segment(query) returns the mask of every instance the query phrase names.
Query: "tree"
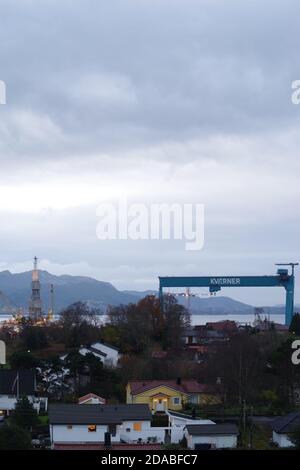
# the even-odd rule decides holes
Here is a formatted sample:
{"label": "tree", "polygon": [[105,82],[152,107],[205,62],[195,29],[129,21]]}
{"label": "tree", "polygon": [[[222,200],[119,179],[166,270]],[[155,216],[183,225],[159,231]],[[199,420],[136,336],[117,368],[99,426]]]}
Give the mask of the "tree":
{"label": "tree", "polygon": [[31,449],[31,437],[29,432],[22,428],[18,426],[11,424],[9,425],[5,424],[0,427],[0,450],[26,450]]}
{"label": "tree", "polygon": [[[160,303],[158,298],[152,294],[142,299],[136,304],[123,305],[111,308],[108,313],[109,319],[109,324],[105,331],[109,331],[110,336],[118,339],[118,345],[123,353],[144,354],[156,343],[160,344],[163,349],[172,348],[180,348],[182,340],[183,329],[189,324],[189,316],[187,311],[183,306],[179,305],[173,296],[167,296],[164,303],[164,310],[160,310]],[[112,333],[114,328],[115,334]]]}
{"label": "tree", "polygon": [[292,321],[290,325],[289,331],[294,334],[298,336],[300,336],[300,315],[299,313],[295,313],[293,316]]}
{"label": "tree", "polygon": [[23,328],[20,334],[20,338],[23,345],[24,349],[29,350],[38,350],[44,348],[48,346],[48,342],[46,334],[44,328],[37,326],[33,326],[26,324]]}
{"label": "tree", "polygon": [[32,369],[37,367],[39,363],[38,359],[32,354],[33,353],[23,351],[21,352],[14,352],[10,357],[10,364],[12,369]]}
{"label": "tree", "polygon": [[99,328],[95,318],[97,318],[97,311],[89,308],[86,303],[78,302],[71,305],[61,312],[60,317],[60,321],[63,331],[63,341],[67,347],[74,348],[78,347],[82,344],[87,344],[99,339]]}
{"label": "tree", "polygon": [[260,337],[243,332],[231,337],[229,341],[219,345],[214,355],[210,357],[206,370],[207,375],[206,379],[208,383],[216,383],[218,377],[221,379],[221,389],[225,398],[232,403],[241,405],[245,401],[249,403],[259,400],[262,387],[265,386],[264,380],[265,374],[264,374],[266,363],[266,353],[264,350],[264,343],[260,344]]}
{"label": "tree", "polygon": [[25,395],[18,399],[14,410],[11,417],[12,423],[22,428],[30,430],[32,427],[38,423],[38,418],[37,413],[32,404]]}
{"label": "tree", "polygon": [[296,427],[293,432],[289,434],[289,438],[296,448],[296,449],[300,449],[300,425]]}
{"label": "tree", "polygon": [[276,381],[276,391],[282,404],[295,406],[296,393],[299,386],[300,378],[300,373],[299,366],[293,364],[291,360],[292,349],[291,345],[294,339],[293,337],[289,337],[282,342],[278,348],[272,353],[270,360],[271,371]]}

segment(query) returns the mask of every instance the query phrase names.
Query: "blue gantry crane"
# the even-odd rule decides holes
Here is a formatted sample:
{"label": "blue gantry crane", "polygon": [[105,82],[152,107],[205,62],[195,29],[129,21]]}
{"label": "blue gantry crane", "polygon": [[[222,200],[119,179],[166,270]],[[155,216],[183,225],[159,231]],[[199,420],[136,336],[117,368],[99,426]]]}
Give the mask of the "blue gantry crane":
{"label": "blue gantry crane", "polygon": [[[225,287],[283,287],[286,292],[285,319],[285,323],[288,327],[292,321],[294,310],[294,287],[295,281],[294,268],[300,263],[278,263],[275,265],[281,266],[277,271],[277,275],[251,276],[221,276],[187,277],[159,277],[159,296],[161,308],[163,309],[163,288],[173,288],[184,287],[188,288],[195,287],[208,287],[211,294],[215,293]],[[291,274],[288,268],[286,266],[291,267]]]}

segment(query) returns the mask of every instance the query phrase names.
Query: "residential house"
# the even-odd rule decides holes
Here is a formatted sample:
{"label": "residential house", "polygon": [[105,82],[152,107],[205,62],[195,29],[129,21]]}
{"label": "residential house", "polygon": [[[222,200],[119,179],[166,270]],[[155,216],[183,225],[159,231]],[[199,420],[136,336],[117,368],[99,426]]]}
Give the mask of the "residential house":
{"label": "residential house", "polygon": [[220,402],[220,399],[211,386],[199,383],[195,380],[191,379],[182,379],[178,378],[177,380],[136,380],[128,382],[126,389],[126,402],[133,404],[141,403],[148,404],[149,408],[154,412],[164,412],[168,410],[180,411],[185,403],[191,403],[196,405],[205,404],[216,404]]}
{"label": "residential house", "polygon": [[195,416],[188,415],[172,411],[166,411],[169,418],[169,432],[171,443],[179,443],[183,439],[184,435],[184,431],[187,425],[194,425],[215,424],[214,422],[208,419],[202,419]]}
{"label": "residential house", "polygon": [[[214,343],[220,343],[228,341],[230,334],[237,331],[233,330],[233,325],[229,325],[225,322],[219,322],[215,323],[208,323],[205,325],[198,325],[184,329],[182,337],[183,341],[186,346],[199,345]],[[235,325],[236,326],[235,322],[231,322]]]}
{"label": "residential house", "polygon": [[221,320],[223,321],[215,322],[207,322],[206,325],[206,329],[211,330],[223,332],[225,333],[225,332],[229,334],[238,333],[238,327],[235,321],[231,320]]}
{"label": "residential house", "polygon": [[18,398],[22,396],[26,396],[30,402],[31,402],[38,413],[42,410],[47,410],[47,397],[38,397],[36,393],[36,375],[34,370],[5,370],[0,370],[0,416],[7,416],[15,407]]}
{"label": "residential house", "polygon": [[237,447],[237,440],[239,432],[237,426],[234,424],[205,424],[201,425],[197,424],[188,424],[185,429],[185,435],[187,442],[187,447],[192,450],[203,449],[219,449],[226,448],[228,449]]}
{"label": "residential house", "polygon": [[69,445],[73,446],[78,444],[87,446],[104,444],[107,437],[108,432],[113,446],[122,442],[132,444],[143,443],[157,443],[164,442],[165,434],[165,429],[161,428],[151,427],[152,416],[148,406],[141,404],[137,404],[103,405],[93,404],[82,406],[78,404],[51,404],[49,407],[49,415],[50,435],[52,446],[54,449]]}
{"label": "residential house", "polygon": [[95,404],[102,405],[106,404],[106,400],[103,398],[93,393],[90,393],[83,396],[78,399],[78,404]]}
{"label": "residential house", "polygon": [[94,355],[103,362],[104,365],[111,367],[117,367],[120,356],[118,349],[110,345],[100,342],[96,342],[88,346],[82,346],[79,350],[79,354],[85,355],[90,353]]}
{"label": "residential house", "polygon": [[300,412],[294,412],[285,416],[279,417],[274,420],[271,425],[272,427],[272,434],[273,442],[277,444],[278,446],[283,448],[287,447],[291,447],[294,445],[290,439],[290,435],[296,428],[300,427]]}

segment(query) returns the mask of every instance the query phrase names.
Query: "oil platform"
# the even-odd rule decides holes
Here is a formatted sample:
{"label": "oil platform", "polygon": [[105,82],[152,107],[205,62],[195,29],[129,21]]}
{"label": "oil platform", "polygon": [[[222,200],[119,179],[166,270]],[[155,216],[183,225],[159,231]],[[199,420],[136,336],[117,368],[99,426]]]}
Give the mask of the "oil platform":
{"label": "oil platform", "polygon": [[42,310],[41,291],[41,287],[39,277],[38,264],[38,260],[36,256],[34,259],[34,264],[32,274],[31,292],[31,296],[29,306],[29,317],[34,321],[38,321],[42,319]]}

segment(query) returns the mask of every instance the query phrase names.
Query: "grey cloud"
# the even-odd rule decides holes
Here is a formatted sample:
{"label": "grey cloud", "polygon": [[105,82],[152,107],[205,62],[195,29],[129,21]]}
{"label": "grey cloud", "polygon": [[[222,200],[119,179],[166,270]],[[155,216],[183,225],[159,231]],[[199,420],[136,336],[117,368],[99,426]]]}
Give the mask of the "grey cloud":
{"label": "grey cloud", "polygon": [[[160,273],[198,273],[235,270],[241,272],[272,269],[279,256],[297,259],[299,227],[298,190],[300,108],[291,104],[291,81],[299,78],[298,21],[300,6],[296,0],[280,1],[188,0],[85,0],[43,0],[2,0],[0,14],[4,20],[0,32],[0,78],[7,83],[7,105],[0,107],[0,145],[1,185],[13,188],[23,182],[28,186],[40,181],[45,186],[36,193],[37,200],[53,187],[54,194],[56,181],[62,181],[66,195],[79,180],[96,187],[110,186],[135,188],[140,201],[193,201],[206,203],[207,219],[206,245],[202,252],[190,254],[183,251],[180,243],[99,243],[95,237],[95,206],[88,206],[50,212],[45,211],[36,215],[6,211],[0,213],[1,227],[0,240],[6,262],[10,265],[27,262],[37,250],[56,269],[63,265],[114,280],[125,287],[126,281],[147,286]],[[22,192],[16,192],[22,204]]]}

